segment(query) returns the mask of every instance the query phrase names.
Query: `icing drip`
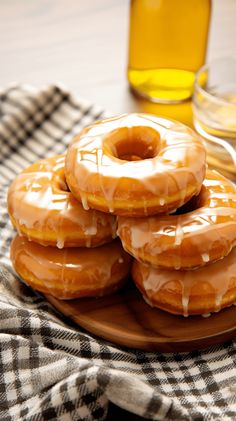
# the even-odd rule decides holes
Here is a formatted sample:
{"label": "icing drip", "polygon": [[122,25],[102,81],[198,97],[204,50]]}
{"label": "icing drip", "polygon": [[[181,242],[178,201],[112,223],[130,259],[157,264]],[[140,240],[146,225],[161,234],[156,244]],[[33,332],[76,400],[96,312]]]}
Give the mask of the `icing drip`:
{"label": "icing drip", "polygon": [[[222,300],[229,289],[236,297],[236,248],[234,248],[229,255],[220,261],[208,266],[192,271],[186,271],[182,270],[178,271],[170,271],[163,269],[156,269],[150,266],[146,266],[136,261],[135,265],[142,278],[142,283],[148,298],[155,306],[155,299],[158,303],[159,292],[166,293],[166,301],[168,304],[168,294],[170,293],[171,300],[178,302],[180,300],[182,308],[182,313],[186,318],[189,314],[189,307],[193,299],[199,308],[198,314],[202,314],[206,318],[210,312],[205,310],[209,307],[210,311],[218,312],[222,306]],[[230,305],[225,301],[224,306]],[[229,300],[233,300],[230,295]]]}
{"label": "icing drip", "polygon": [[182,298],[183,314],[184,317],[188,317],[188,310],[189,300],[189,296],[187,296],[183,295]]}
{"label": "icing drip", "polygon": [[[118,217],[118,232],[123,244],[136,258],[141,259],[155,266],[160,266],[173,267],[177,269],[184,268],[193,268],[202,266],[211,261],[220,259],[222,255],[227,255],[236,244],[236,204],[232,199],[236,193],[236,188],[222,176],[213,172],[208,170],[200,195],[196,198],[196,202],[193,202],[193,210],[189,209],[186,213],[178,214],[160,215],[156,217],[138,218],[134,218]],[[217,195],[219,188],[221,192],[220,199]],[[221,191],[223,185],[225,190]]]}
{"label": "icing drip", "polygon": [[[143,227],[137,227],[131,226],[130,228],[131,242],[131,246],[133,250],[144,247],[147,243],[148,243],[149,239],[148,231],[146,231],[146,236],[145,233],[145,228]],[[146,226],[146,221],[144,221],[144,225]]]}
{"label": "icing drip", "polygon": [[210,258],[209,254],[207,253],[203,253],[202,256],[203,263],[204,261],[205,263],[209,262]]}
{"label": "icing drip", "polygon": [[60,249],[64,248],[64,241],[61,237],[60,239],[58,238],[56,246]]}
{"label": "icing drip", "polygon": [[114,208],[113,206],[115,191],[117,187],[118,181],[118,180],[114,182],[109,184],[107,183],[105,184],[101,175],[102,173],[102,169],[104,157],[103,151],[102,149],[98,149],[97,148],[96,153],[97,171],[99,175],[100,184],[103,194],[107,201],[108,202],[109,212],[112,213],[114,212]]}
{"label": "icing drip", "polygon": [[180,223],[178,221],[177,223],[175,235],[175,245],[180,245],[182,242],[184,236],[184,232],[182,227]]}
{"label": "icing drip", "polygon": [[[68,149],[67,160],[69,170],[68,181],[72,191],[77,191],[89,194],[89,203],[94,206],[99,201],[112,212],[116,212],[116,202],[130,201],[126,212],[131,212],[136,206],[143,209],[144,215],[150,213],[150,209],[145,203],[149,202],[150,192],[156,199],[156,206],[160,204],[164,211],[173,206],[169,204],[172,196],[178,196],[180,204],[185,202],[191,195],[197,192],[203,180],[205,169],[205,150],[195,133],[182,124],[177,125],[169,120],[156,117],[149,119],[143,114],[132,114],[106,120],[91,126],[83,131],[80,135],[76,137]],[[136,152],[134,139],[139,132],[139,146]],[[140,159],[129,160],[129,157],[140,157]],[[143,145],[144,155],[142,155],[142,141]],[[125,149],[124,142],[126,142],[127,154]],[[142,192],[142,200],[138,192]]]}
{"label": "icing drip", "polygon": [[86,195],[81,193],[80,191],[80,193],[81,201],[82,205],[85,210],[89,210],[89,208]]}
{"label": "icing drip", "polygon": [[50,242],[59,248],[62,248],[72,241],[72,245],[76,245],[79,240],[79,245],[87,243],[91,245],[92,239],[99,244],[99,242],[103,242],[103,236],[107,239],[115,235],[116,225],[116,221],[114,217],[94,210],[83,210],[88,208],[86,197],[82,195],[83,207],[73,196],[68,190],[65,180],[64,174],[65,156],[60,156],[40,161],[34,164],[16,177],[9,190],[8,197],[9,214],[12,216],[14,224],[19,232],[46,245]]}
{"label": "icing drip", "polygon": [[182,299],[183,315],[184,317],[188,317],[188,310],[190,297],[192,285],[192,278],[190,273],[186,272],[184,272],[183,276],[183,280],[181,280],[182,292]]}

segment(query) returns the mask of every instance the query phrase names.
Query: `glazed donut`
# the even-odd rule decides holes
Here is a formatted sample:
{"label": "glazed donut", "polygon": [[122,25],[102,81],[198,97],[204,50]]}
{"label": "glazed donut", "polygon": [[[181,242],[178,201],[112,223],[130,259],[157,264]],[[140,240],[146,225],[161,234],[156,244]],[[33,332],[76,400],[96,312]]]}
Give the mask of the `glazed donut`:
{"label": "glazed donut", "polygon": [[175,269],[191,269],[202,266],[222,258],[228,254],[236,243],[236,187],[229,181],[221,175],[214,171],[207,170],[206,176],[199,196],[194,198],[186,205],[175,214],[154,217],[142,218],[136,218],[118,217],[118,234],[121,239],[124,249],[140,261],[150,264],[155,267],[159,267]]}
{"label": "glazed donut", "polygon": [[85,211],[80,202],[78,202],[68,190],[65,180],[64,169],[65,158],[63,155],[42,160],[37,162],[29,167],[16,177],[8,192],[8,211],[13,225],[21,234],[26,236],[31,240],[35,241],[43,245],[53,245],[59,248],[75,246],[97,246],[110,241],[116,236],[116,220],[114,216],[105,214],[94,210]]}
{"label": "glazed donut", "polygon": [[131,262],[131,258],[123,249],[118,239],[106,245],[95,248],[69,248],[59,249],[55,247],[45,247],[33,242],[29,242],[26,237],[20,236],[16,236],[11,243],[11,260],[16,271],[25,282],[27,284],[35,290],[50,294],[59,299],[70,299],[91,296],[102,296],[115,291],[123,285],[129,273]]}
{"label": "glazed donut", "polygon": [[85,129],[77,136],[73,140],[67,151],[65,170],[67,183],[72,193],[82,202],[85,209],[92,208],[118,215],[137,216],[144,216],[168,212],[181,206],[193,196],[199,193],[205,173],[205,150],[202,143],[194,132],[182,124],[154,116],[142,114],[130,114],[101,121]]}
{"label": "glazed donut", "polygon": [[178,314],[186,316],[191,315],[208,315],[212,312],[216,312],[223,308],[231,305],[236,302],[236,248],[233,248],[230,254],[223,259],[210,265],[192,271],[157,269],[139,262],[135,261],[132,268],[132,276],[136,285],[142,293],[145,300],[148,304],[174,314]]}

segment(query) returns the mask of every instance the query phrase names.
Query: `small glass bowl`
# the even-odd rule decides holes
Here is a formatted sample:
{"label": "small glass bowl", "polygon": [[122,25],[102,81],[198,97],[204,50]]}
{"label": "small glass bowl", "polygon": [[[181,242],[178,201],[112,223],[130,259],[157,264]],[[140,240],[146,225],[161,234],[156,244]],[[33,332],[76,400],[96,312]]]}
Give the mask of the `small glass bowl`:
{"label": "small glass bowl", "polygon": [[236,180],[236,58],[226,58],[216,60],[209,64],[203,66],[196,75],[193,98],[193,114],[195,130],[200,134],[204,141],[207,151],[207,158],[209,166],[218,170],[230,178]]}

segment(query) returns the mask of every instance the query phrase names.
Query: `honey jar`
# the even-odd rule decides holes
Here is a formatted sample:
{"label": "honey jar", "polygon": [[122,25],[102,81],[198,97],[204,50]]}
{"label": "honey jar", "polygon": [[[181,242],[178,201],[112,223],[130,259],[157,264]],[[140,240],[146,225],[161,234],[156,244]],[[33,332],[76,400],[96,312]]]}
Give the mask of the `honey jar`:
{"label": "honey jar", "polygon": [[155,102],[170,103],[177,103],[188,99],[192,96],[195,74],[205,62],[211,6],[211,0],[131,0],[130,9],[129,49],[128,68],[128,79],[131,89],[138,94]]}

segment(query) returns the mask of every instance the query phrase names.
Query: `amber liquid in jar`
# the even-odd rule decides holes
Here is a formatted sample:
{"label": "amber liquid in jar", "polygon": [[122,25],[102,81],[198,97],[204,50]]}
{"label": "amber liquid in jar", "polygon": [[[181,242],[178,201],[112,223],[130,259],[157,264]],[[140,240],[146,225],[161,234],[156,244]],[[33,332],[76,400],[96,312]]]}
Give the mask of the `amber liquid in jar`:
{"label": "amber liquid in jar", "polygon": [[135,92],[155,102],[164,102],[168,103],[181,102],[191,97],[193,90],[193,85],[196,71],[202,66],[205,60],[211,5],[211,0],[131,0],[130,13],[128,80],[131,87]]}

